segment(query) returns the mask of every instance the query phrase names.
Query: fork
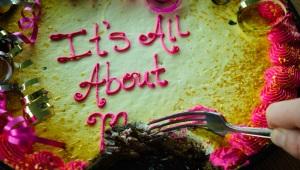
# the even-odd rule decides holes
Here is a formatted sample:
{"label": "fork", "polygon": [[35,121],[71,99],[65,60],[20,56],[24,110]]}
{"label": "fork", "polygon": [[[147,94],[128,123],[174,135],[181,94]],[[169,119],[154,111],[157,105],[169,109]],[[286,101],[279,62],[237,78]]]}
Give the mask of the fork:
{"label": "fork", "polygon": [[191,112],[184,112],[175,114],[157,119],[153,120],[148,123],[149,127],[148,131],[149,130],[151,134],[165,133],[174,131],[179,130],[185,128],[190,128],[194,129],[197,128],[201,128],[206,129],[212,132],[221,136],[224,136],[229,133],[241,133],[245,135],[266,138],[270,138],[271,129],[266,128],[262,128],[246,127],[233,125],[227,122],[223,116],[219,113],[215,112],[197,111]]}

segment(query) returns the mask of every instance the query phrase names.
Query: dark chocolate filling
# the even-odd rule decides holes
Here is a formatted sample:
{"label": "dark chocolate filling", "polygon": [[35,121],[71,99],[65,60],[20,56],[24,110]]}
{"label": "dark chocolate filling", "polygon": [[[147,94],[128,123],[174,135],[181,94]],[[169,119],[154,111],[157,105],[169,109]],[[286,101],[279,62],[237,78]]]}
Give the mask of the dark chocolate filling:
{"label": "dark chocolate filling", "polygon": [[116,127],[110,130],[106,131],[105,136],[106,149],[103,154],[93,161],[88,169],[93,170],[101,169],[102,170],[191,170],[214,169],[208,162],[208,156],[203,152],[203,148],[198,144],[185,137],[179,138],[170,137],[169,135],[150,135],[142,124],[130,124],[125,127]]}

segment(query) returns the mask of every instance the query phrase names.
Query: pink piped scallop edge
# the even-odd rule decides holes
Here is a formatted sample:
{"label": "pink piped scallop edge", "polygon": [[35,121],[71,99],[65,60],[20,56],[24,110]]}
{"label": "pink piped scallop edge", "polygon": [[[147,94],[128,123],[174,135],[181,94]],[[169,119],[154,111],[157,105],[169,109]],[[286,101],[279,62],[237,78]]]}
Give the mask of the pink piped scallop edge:
{"label": "pink piped scallop edge", "polygon": [[[252,118],[249,124],[254,127],[268,127],[265,114],[266,114],[266,109],[271,103],[298,97],[297,92],[300,86],[300,71],[299,67],[300,61],[300,46],[294,46],[300,42],[300,34],[296,27],[291,14],[288,14],[280,18],[280,22],[276,23],[268,34],[268,38],[272,47],[270,50],[269,56],[271,61],[272,65],[265,73],[265,84],[261,93],[261,104],[255,108],[252,113]],[[249,163],[249,157],[259,152],[263,147],[269,143],[269,141],[265,139],[254,137],[250,137],[239,134],[232,134],[228,140],[228,146],[217,149],[210,156],[210,160],[212,164],[225,170],[235,169],[239,166],[245,165]],[[287,55],[279,55],[283,53]],[[277,62],[272,62],[276,59]],[[281,48],[273,48],[277,47]]]}
{"label": "pink piped scallop edge", "polygon": [[[299,48],[295,48],[293,45],[295,42],[300,43],[300,33],[296,31],[295,25],[291,20],[291,15],[289,14],[283,18],[281,22],[277,23],[268,35],[268,38],[274,47],[270,53],[270,57],[273,64],[278,67],[271,67],[265,76],[266,80],[266,86],[261,94],[261,105],[255,108],[252,113],[252,119],[250,124],[255,127],[267,127],[265,112],[268,105],[274,101],[294,98],[297,96],[295,88],[299,87],[299,69],[295,66],[300,63]],[[83,161],[77,160],[66,163],[59,157],[47,151],[43,151],[31,153],[27,153],[22,149],[8,142],[7,138],[1,133],[0,138],[0,160],[15,168],[28,169],[38,166],[38,168],[47,169],[60,169],[62,170],[83,169],[87,167],[88,163]],[[248,157],[256,153],[268,143],[268,140],[253,137],[249,137],[238,134],[229,136],[229,145],[226,147],[220,148],[216,150],[211,154],[210,159],[213,165],[218,166],[226,170],[235,168],[240,165],[249,164]],[[7,112],[6,106],[7,102],[5,93],[0,92],[0,117]],[[194,107],[195,110],[208,109],[202,106]],[[287,81],[291,81],[296,84],[288,84]],[[287,79],[283,79],[285,75],[288,75]],[[4,127],[0,124],[1,129]],[[3,123],[1,119],[0,123]]]}

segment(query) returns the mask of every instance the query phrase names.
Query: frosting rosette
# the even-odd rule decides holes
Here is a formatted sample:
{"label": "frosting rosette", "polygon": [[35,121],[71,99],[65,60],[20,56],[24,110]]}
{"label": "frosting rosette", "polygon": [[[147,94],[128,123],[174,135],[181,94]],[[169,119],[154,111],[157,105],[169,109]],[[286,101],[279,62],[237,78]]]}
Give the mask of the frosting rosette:
{"label": "frosting rosette", "polygon": [[22,168],[26,170],[39,169],[59,169],[59,168],[64,166],[64,164],[63,160],[59,157],[54,155],[50,152],[44,151],[40,151],[42,152],[37,152],[28,156],[26,162],[28,166],[22,167]]}
{"label": "frosting rosette", "polygon": [[268,142],[268,141],[269,140],[260,138],[248,136],[240,134],[234,134],[230,136],[229,141],[230,146],[220,148],[214,151],[210,156],[210,160],[214,166],[218,166],[225,170],[235,169],[238,165],[243,166],[249,164],[249,161],[247,161],[247,158],[252,155],[256,153],[265,146]]}
{"label": "frosting rosette", "polygon": [[268,106],[267,104],[262,104],[258,106],[252,111],[251,122],[252,120],[252,125],[256,127],[268,127],[268,126],[266,118],[266,110]]}
{"label": "frosting rosette", "polygon": [[271,43],[284,43],[295,42],[299,42],[300,40],[300,34],[297,29],[293,16],[290,14],[288,14],[286,15],[276,23],[268,34],[268,38]]}
{"label": "frosting rosette", "polygon": [[88,164],[86,162],[78,160],[74,161],[72,161],[68,163],[66,163],[62,169],[63,170],[83,170],[87,168]]}
{"label": "frosting rosette", "polygon": [[282,44],[278,43],[272,43],[269,53],[270,59],[272,64],[277,65],[292,66],[296,65],[297,67],[300,63],[300,44],[298,43],[289,44],[285,43]]}
{"label": "frosting rosette", "polygon": [[229,142],[233,148],[239,148],[245,154],[248,156],[252,155],[256,153],[264,146],[268,143],[268,141],[267,139],[259,138],[251,136],[243,135],[244,134],[235,133],[237,134],[232,134],[230,137]]}
{"label": "frosting rosette", "polygon": [[271,85],[266,85],[261,92],[261,93],[260,97],[263,104],[269,104],[280,101],[285,100],[287,100],[292,99],[297,97],[297,89],[285,89],[277,87],[275,87]]}
{"label": "frosting rosette", "polygon": [[10,165],[13,167],[15,167],[17,165],[22,164],[22,163],[25,158],[24,154],[25,155],[26,153],[18,146],[12,144],[8,142],[7,136],[5,135],[0,135],[0,160],[5,162],[5,163]]}
{"label": "frosting rosette", "polygon": [[210,161],[214,166],[218,166],[223,168],[224,170],[228,170],[236,168],[237,165],[247,165],[248,163],[248,161],[244,162],[247,158],[247,157],[240,149],[232,147],[222,147],[224,148],[220,148],[213,152],[210,156]]}
{"label": "frosting rosette", "polygon": [[179,8],[181,4],[181,0],[146,0],[147,5],[150,9],[152,11],[155,13],[171,13],[175,11]]}
{"label": "frosting rosette", "polygon": [[264,18],[271,23],[275,22],[278,18],[284,16],[285,12],[282,6],[277,3],[273,2],[275,1],[267,0],[269,1],[264,1],[258,4],[257,9],[258,11],[260,16]]}
{"label": "frosting rosette", "polygon": [[294,67],[275,66],[272,67],[266,70],[265,75],[265,79],[267,84],[270,86],[282,88],[296,88],[300,86],[300,70]]}

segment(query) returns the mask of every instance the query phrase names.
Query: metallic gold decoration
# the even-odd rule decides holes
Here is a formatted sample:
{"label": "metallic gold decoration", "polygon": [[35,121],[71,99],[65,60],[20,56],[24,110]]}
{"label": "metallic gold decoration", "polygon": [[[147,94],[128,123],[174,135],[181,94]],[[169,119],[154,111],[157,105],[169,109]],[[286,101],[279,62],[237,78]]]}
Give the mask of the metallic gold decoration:
{"label": "metallic gold decoration", "polygon": [[11,63],[11,60],[10,59],[6,57],[6,54],[0,51],[0,82],[6,82],[11,79],[13,72],[13,67]]}
{"label": "metallic gold decoration", "polygon": [[[49,99],[46,95],[40,94],[42,96],[36,96],[42,91],[39,91],[34,93],[30,96],[31,97],[27,96],[27,102],[29,102],[30,103],[26,105],[24,109],[24,111],[27,115],[34,123],[38,123],[39,121],[43,120],[51,114],[50,107],[51,109],[51,105],[48,103]],[[31,101],[30,100],[31,98],[35,98],[35,100]]]}
{"label": "metallic gold decoration", "polygon": [[287,11],[285,5],[279,0],[242,0],[240,3],[240,7],[238,13],[238,23],[239,25],[245,33],[255,35],[265,35],[271,28],[270,24],[267,20],[260,16],[260,15],[257,8],[259,4],[266,2],[272,2],[275,4],[279,5],[286,15]]}
{"label": "metallic gold decoration", "polygon": [[13,4],[6,3],[6,0],[3,0],[3,3],[2,0],[0,2],[0,16],[6,13],[11,9],[12,5]]}
{"label": "metallic gold decoration", "polygon": [[[2,31],[0,28],[0,39],[2,43],[3,44],[0,44],[2,50],[4,51],[0,51],[0,82],[6,82],[10,80],[12,76],[14,68],[13,62],[13,58],[22,51],[22,48],[20,43],[17,39],[17,38],[2,29]],[[28,62],[24,64],[26,65],[30,64]]]}
{"label": "metallic gold decoration", "polygon": [[14,67],[20,69],[24,69],[32,65],[33,64],[31,60],[27,60],[22,63],[14,63]]}
{"label": "metallic gold decoration", "polygon": [[18,85],[14,84],[6,83],[0,83],[0,92],[5,92],[9,91],[18,90],[19,89]]}
{"label": "metallic gold decoration", "polygon": [[13,5],[26,4],[33,4],[34,2],[34,0],[0,0],[0,16],[6,13],[11,9]]}
{"label": "metallic gold decoration", "polygon": [[22,52],[21,42],[13,35],[10,34],[6,31],[2,29],[0,29],[0,39],[3,40],[4,40],[10,45],[11,49],[10,47],[8,54],[7,52],[8,57],[13,58],[21,52]]}
{"label": "metallic gold decoration", "polygon": [[35,78],[31,79],[25,82],[20,86],[20,90],[22,91],[26,91],[24,90],[28,89],[28,87],[32,86],[39,83],[39,82],[38,78]]}
{"label": "metallic gold decoration", "polygon": [[30,4],[34,3],[34,0],[1,0],[0,3],[0,7],[3,6],[11,5],[26,4]]}
{"label": "metallic gold decoration", "polygon": [[0,30],[0,39],[1,39],[7,36],[9,34],[4,30]]}
{"label": "metallic gold decoration", "polygon": [[32,79],[31,79],[27,81],[21,85],[19,86],[20,85],[4,82],[0,83],[0,91],[4,92],[9,91],[20,91],[22,92],[29,88],[29,87],[39,83],[38,79],[36,78]]}
{"label": "metallic gold decoration", "polygon": [[48,92],[46,90],[42,89],[39,90],[31,94],[24,97],[23,100],[26,105],[31,103],[37,99],[42,96],[46,96]]}
{"label": "metallic gold decoration", "polygon": [[230,2],[230,0],[212,0],[213,3],[219,5],[224,5]]}

